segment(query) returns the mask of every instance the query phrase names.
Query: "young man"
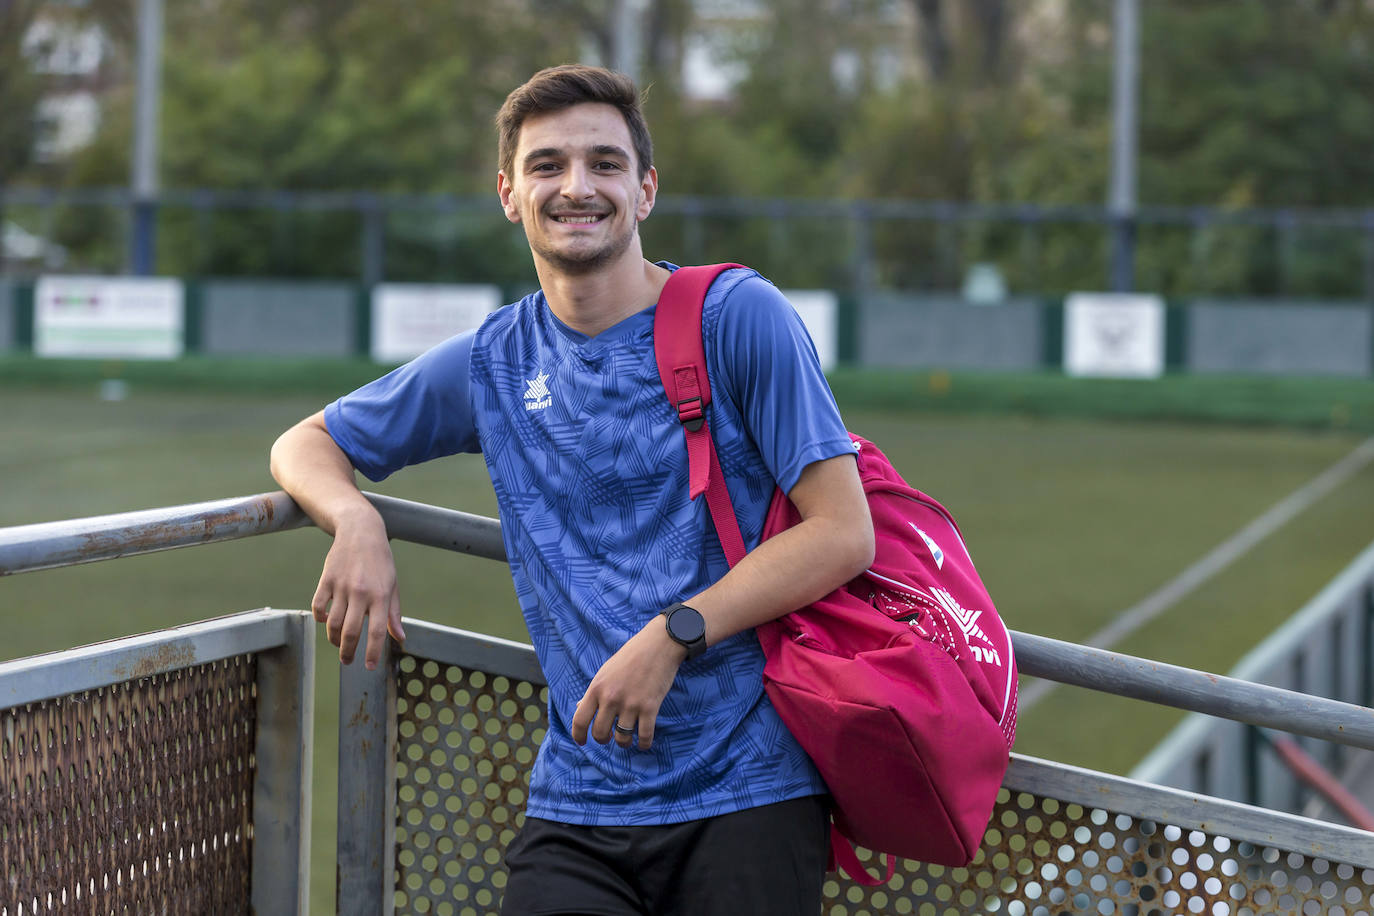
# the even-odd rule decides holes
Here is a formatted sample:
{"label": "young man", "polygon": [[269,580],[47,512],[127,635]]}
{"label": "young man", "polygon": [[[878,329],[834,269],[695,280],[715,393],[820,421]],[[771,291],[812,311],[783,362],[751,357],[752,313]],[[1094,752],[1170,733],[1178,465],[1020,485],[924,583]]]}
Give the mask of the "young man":
{"label": "young man", "polygon": [[[366,665],[375,666],[386,631],[403,640],[395,572],[383,523],[355,485],[354,469],[376,481],[404,466],[459,452],[482,452],[494,483],[517,597],[549,686],[549,728],[533,770],[524,828],[507,852],[506,916],[545,914],[794,914],[819,912],[828,838],[823,784],[770,705],[761,687],[762,654],[751,628],[813,601],[856,575],[872,561],[873,531],[847,436],[805,330],[785,298],[754,272],[734,269],[717,280],[705,302],[703,328],[713,396],[709,419],[747,545],[756,548],[732,570],[724,559],[704,499],[689,500],[684,434],[662,391],[652,348],[653,308],[673,267],[644,260],[637,226],[653,209],[658,182],[636,89],[624,76],[597,68],[566,66],[542,71],[510,95],[497,118],[501,153],[497,188],[506,216],[526,232],[542,289],[285,432],[272,449],[272,474],[334,540],[311,608],[348,664],[367,625]],[[787,491],[804,520],[761,545],[758,538],[775,483]]]}

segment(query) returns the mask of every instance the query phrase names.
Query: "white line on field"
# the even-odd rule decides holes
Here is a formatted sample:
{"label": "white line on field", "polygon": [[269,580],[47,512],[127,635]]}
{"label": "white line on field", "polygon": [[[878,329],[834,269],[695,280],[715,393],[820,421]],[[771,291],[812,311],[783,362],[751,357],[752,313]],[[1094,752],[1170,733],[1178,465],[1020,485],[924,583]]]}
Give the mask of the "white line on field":
{"label": "white line on field", "polygon": [[[1374,460],[1374,437],[1371,437],[1316,477],[1274,505],[1152,594],[1121,613],[1109,624],[1087,639],[1084,644],[1093,648],[1108,649],[1158,616],[1226,568],[1264,539],[1342,484]],[[1038,678],[1018,694],[1018,710],[1023,712],[1059,685],[1055,682]]]}

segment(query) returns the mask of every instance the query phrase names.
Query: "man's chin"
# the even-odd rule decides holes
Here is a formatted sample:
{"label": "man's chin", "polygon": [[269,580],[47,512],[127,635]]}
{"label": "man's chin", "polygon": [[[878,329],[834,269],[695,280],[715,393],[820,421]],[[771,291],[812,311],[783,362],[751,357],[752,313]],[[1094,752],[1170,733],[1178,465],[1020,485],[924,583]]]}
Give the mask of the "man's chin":
{"label": "man's chin", "polygon": [[565,275],[576,276],[581,276],[593,274],[605,267],[611,260],[609,256],[602,255],[596,257],[581,259],[575,259],[559,256],[549,257],[545,259],[549,264]]}
{"label": "man's chin", "polygon": [[618,244],[602,246],[597,248],[566,250],[543,245],[533,250],[536,255],[551,266],[566,274],[575,275],[583,275],[597,272],[620,257],[629,249],[632,236],[627,236]]}

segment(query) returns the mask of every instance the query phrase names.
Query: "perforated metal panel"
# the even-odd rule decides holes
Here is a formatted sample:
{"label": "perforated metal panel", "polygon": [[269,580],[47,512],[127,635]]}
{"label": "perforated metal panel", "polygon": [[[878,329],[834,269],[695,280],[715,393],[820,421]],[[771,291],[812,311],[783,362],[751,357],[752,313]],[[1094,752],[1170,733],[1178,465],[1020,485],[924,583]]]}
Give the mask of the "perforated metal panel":
{"label": "perforated metal panel", "polygon": [[[825,884],[824,916],[959,916],[963,914],[1146,916],[1201,914],[1208,916],[1374,916],[1374,869],[1362,869],[1113,812],[1003,788],[982,849],[970,867],[953,869],[902,860],[890,883],[871,889],[833,875]],[[521,823],[529,769],[545,729],[546,688],[530,682],[403,655],[399,664],[398,715],[396,913],[476,916],[498,913],[504,882],[503,851]],[[859,856],[877,870],[877,860],[865,850]]]}
{"label": "perforated metal panel", "polygon": [[[1272,913],[1311,916],[1371,916],[1374,912],[1374,869],[1362,869],[1217,836],[1024,793],[1011,793],[1003,788],[982,848],[970,867],[954,869],[903,861],[886,887],[871,889],[835,880],[826,883],[827,916],[877,916],[881,914],[917,914],[921,916],[955,916],[972,913],[1005,913],[1011,916],[1057,916],[1061,914],[1100,914],[1104,916],[1165,916],[1169,914],[1205,914],[1209,916],[1267,916]],[[876,859],[864,851],[870,870],[880,873]]]}
{"label": "perforated metal panel", "polygon": [[0,711],[0,916],[65,912],[114,913],[245,913],[249,909],[256,707],[256,659],[245,655]]}
{"label": "perforated metal panel", "polygon": [[497,913],[507,877],[502,863],[503,851],[522,823],[530,769],[546,727],[547,690],[542,685],[407,656],[400,657],[397,697],[398,736],[395,912],[455,916]]}

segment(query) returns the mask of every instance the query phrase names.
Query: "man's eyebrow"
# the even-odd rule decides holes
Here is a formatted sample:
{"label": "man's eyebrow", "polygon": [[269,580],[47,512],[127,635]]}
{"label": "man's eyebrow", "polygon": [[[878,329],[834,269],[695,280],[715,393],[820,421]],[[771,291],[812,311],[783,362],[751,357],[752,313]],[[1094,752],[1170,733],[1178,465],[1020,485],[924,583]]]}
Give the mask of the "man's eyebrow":
{"label": "man's eyebrow", "polygon": [[627,150],[615,145],[596,145],[591,148],[591,152],[596,155],[603,156],[613,156],[629,160],[630,156]]}
{"label": "man's eyebrow", "polygon": [[524,156],[522,161],[527,164],[536,160],[560,157],[564,153],[561,149],[553,147],[537,148],[530,151]]}
{"label": "man's eyebrow", "polygon": [[[522,162],[527,165],[538,160],[562,158],[567,155],[566,149],[555,147],[544,147],[529,151],[523,158]],[[593,156],[606,156],[619,158],[628,161],[631,157],[628,151],[623,148],[613,144],[600,144],[589,147],[587,151]]]}

